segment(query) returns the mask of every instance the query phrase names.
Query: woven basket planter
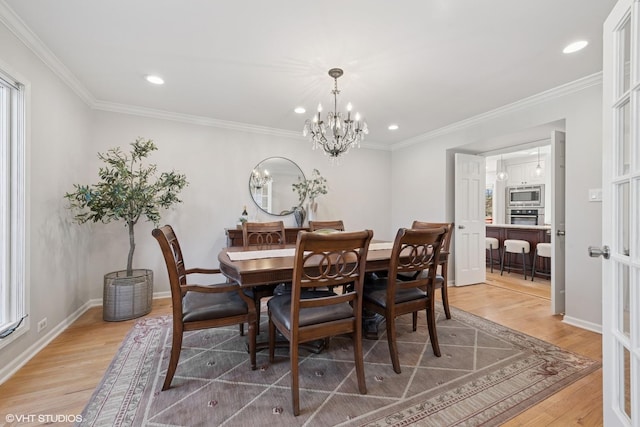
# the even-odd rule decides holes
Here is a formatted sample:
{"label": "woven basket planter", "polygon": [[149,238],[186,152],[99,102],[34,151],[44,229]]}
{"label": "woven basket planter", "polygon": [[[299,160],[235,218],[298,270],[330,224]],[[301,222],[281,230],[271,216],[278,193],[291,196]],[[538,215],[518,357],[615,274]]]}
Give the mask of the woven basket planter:
{"label": "woven basket planter", "polygon": [[153,271],[146,269],[134,269],[132,276],[127,276],[126,270],[108,273],[104,277],[103,304],[103,319],[106,321],[121,321],[136,318],[147,314],[151,311],[153,291]]}

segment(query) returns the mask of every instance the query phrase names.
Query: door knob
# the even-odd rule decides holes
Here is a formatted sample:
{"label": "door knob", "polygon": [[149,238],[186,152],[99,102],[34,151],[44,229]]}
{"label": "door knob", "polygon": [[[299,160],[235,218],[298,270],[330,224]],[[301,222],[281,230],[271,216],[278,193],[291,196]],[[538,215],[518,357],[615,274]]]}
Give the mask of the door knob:
{"label": "door knob", "polygon": [[465,229],[465,226],[463,225],[459,225],[458,228],[461,229]]}
{"label": "door knob", "polygon": [[565,236],[565,231],[563,230],[557,230],[557,236]]}
{"label": "door knob", "polygon": [[603,248],[593,246],[589,246],[588,250],[589,252],[589,256],[592,257],[596,258],[600,256],[601,256],[605,259],[609,259],[610,257],[610,248],[606,245],[602,247]]}

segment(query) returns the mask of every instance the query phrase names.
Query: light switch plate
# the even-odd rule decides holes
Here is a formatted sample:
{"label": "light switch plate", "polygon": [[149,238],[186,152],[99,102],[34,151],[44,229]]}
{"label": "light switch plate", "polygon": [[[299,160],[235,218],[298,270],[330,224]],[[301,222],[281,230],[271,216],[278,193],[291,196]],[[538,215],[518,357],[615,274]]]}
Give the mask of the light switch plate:
{"label": "light switch plate", "polygon": [[602,200],[602,189],[589,189],[589,201],[592,202],[601,202]]}

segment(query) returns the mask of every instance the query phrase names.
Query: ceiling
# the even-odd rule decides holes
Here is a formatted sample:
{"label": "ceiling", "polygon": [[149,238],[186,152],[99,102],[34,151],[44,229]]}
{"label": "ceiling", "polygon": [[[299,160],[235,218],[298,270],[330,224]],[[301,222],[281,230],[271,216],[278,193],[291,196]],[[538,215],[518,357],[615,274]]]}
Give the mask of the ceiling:
{"label": "ceiling", "polygon": [[[9,22],[49,58],[52,65],[95,108],[149,110],[206,119],[215,124],[301,133],[305,119],[313,114],[319,101],[330,111],[333,81],[326,72],[332,67],[344,68],[344,76],[339,79],[339,111],[349,100],[367,120],[370,133],[363,146],[385,149],[457,122],[602,71],[602,24],[616,0],[455,0],[408,0],[393,3],[387,0],[327,0],[314,4],[297,0],[246,1],[190,0],[0,0],[1,20]],[[581,39],[590,42],[585,50],[569,55],[561,53],[566,44]],[[150,73],[162,76],[166,83],[160,87],[149,84],[143,78]],[[296,106],[304,106],[308,112],[300,116],[293,111]],[[400,128],[393,132],[386,127],[395,122]]]}

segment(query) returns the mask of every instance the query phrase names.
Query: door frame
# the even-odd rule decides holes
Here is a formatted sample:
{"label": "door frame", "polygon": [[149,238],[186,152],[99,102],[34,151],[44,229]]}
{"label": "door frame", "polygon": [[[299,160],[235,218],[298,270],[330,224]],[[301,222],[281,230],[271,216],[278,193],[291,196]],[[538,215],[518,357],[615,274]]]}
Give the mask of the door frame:
{"label": "door frame", "polygon": [[566,212],[565,199],[566,141],[566,132],[553,131],[550,138],[551,144],[551,167],[549,173],[551,173],[551,201],[552,205],[551,232],[552,255],[551,260],[551,314],[563,314],[565,310],[565,264],[566,260],[565,253],[565,232],[566,228],[565,216]]}

